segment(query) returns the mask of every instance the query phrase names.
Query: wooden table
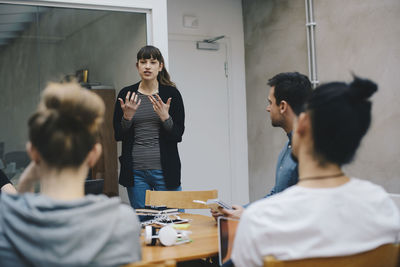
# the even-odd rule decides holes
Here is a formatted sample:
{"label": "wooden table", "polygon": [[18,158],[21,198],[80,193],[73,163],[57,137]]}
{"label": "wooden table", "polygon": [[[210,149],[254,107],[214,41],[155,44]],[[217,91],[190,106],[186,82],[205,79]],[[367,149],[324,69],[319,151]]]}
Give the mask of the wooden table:
{"label": "wooden table", "polygon": [[181,214],[180,218],[191,219],[190,226],[187,230],[192,231],[192,233],[188,236],[194,241],[176,246],[165,247],[157,243],[157,246],[146,246],[142,240],[142,262],[147,263],[154,263],[167,260],[184,261],[204,258],[218,255],[218,232],[217,225],[213,217],[193,214]]}

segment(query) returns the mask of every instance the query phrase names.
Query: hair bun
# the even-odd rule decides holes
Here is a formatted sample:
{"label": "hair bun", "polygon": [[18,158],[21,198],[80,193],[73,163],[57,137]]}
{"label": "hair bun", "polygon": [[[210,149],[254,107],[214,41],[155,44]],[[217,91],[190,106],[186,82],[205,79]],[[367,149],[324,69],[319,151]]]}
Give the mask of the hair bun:
{"label": "hair bun", "polygon": [[[82,123],[81,115],[83,112],[82,107],[79,106],[79,102],[77,101],[78,97],[72,94],[69,95],[68,93],[60,94],[62,92],[59,90],[52,90],[54,91],[49,90],[45,96],[46,96],[43,101],[45,108],[44,110],[47,110],[57,114],[57,119],[62,121],[71,123],[72,126],[75,123]],[[89,124],[93,121],[84,121]]]}
{"label": "hair bun", "polygon": [[350,83],[348,91],[348,95],[351,100],[354,101],[360,101],[365,100],[372,96],[377,90],[378,88],[377,84],[372,81],[367,79],[363,79],[354,75],[354,80]]}
{"label": "hair bun", "polygon": [[87,155],[98,140],[99,127],[103,119],[105,108],[104,104],[101,98],[93,92],[82,88],[78,83],[49,83],[42,94],[40,103],[37,110],[29,120],[29,138],[33,146],[38,149],[43,160],[51,167],[61,168],[68,167],[79,167],[84,161]]}
{"label": "hair bun", "polygon": [[71,122],[71,123],[75,122],[86,128],[91,129],[101,122],[105,111],[105,107],[102,99],[94,93],[81,87],[78,83],[65,83],[61,84],[55,83],[50,83],[46,88],[43,94],[39,110],[53,110],[57,112],[61,119]]}

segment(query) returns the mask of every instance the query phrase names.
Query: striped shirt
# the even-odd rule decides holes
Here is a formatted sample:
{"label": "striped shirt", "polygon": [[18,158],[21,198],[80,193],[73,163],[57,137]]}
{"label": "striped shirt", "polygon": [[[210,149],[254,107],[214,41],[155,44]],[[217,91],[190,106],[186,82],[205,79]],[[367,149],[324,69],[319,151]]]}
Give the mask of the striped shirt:
{"label": "striped shirt", "polygon": [[161,125],[167,130],[171,130],[173,125],[172,117],[170,117],[162,123],[159,117],[153,108],[152,104],[146,95],[137,92],[139,98],[141,99],[141,104],[130,122],[122,117],[121,124],[123,129],[129,129],[133,124],[134,132],[134,143],[132,152],[133,158],[133,169],[138,170],[162,169],[160,157],[159,138],[159,132]]}

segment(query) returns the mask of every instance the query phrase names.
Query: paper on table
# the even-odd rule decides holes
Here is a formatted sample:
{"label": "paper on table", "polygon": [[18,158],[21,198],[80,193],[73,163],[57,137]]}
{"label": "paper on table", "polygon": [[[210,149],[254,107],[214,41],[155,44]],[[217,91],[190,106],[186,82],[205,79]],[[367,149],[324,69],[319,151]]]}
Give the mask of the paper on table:
{"label": "paper on table", "polygon": [[207,205],[210,209],[217,211],[218,211],[218,207],[221,207],[225,209],[231,209],[233,208],[229,205],[218,199],[208,199],[206,202],[201,200],[193,200],[193,202]]}

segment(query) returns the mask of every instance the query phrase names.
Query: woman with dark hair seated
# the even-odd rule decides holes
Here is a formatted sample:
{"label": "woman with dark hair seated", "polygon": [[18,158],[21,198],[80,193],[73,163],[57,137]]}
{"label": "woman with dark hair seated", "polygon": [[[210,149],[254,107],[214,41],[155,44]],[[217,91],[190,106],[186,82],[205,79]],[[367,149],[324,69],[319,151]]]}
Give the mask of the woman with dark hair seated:
{"label": "woman with dark hair seated", "polygon": [[90,167],[94,166],[101,154],[102,148],[98,141],[98,130],[103,118],[105,107],[102,99],[91,91],[81,88],[78,83],[50,84],[44,91],[38,109],[29,119],[29,139],[27,149],[32,161],[21,176],[18,190],[22,193],[30,191],[35,181],[40,183],[40,194],[27,193],[15,195],[1,194],[0,207],[0,266],[116,266],[140,260],[141,254],[139,239],[140,228],[137,217],[130,206],[122,205],[119,198],[108,198],[104,196],[84,195],[84,182]]}
{"label": "woman with dark hair seated", "polygon": [[370,182],[347,176],[342,170],[342,166],[352,161],[356,151],[371,122],[371,102],[367,99],[378,90],[376,84],[356,77],[352,83],[333,82],[320,86],[314,90],[303,112],[295,123],[292,142],[294,155],[299,161],[299,180],[298,184],[275,196],[256,202],[247,209],[241,219],[235,240],[232,257],[235,266],[263,266],[263,256],[272,255],[281,260],[348,255],[370,250],[387,243],[393,243],[397,240],[400,230],[400,216],[397,208],[383,188]]}

